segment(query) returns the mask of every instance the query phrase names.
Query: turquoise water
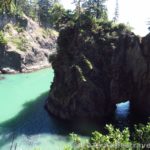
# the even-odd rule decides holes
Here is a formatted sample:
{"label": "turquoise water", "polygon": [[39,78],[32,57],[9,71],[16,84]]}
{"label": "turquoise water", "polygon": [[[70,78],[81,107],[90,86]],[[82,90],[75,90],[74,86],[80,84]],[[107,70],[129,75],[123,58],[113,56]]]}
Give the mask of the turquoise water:
{"label": "turquoise water", "polygon": [[67,136],[63,134],[64,130],[63,127],[63,123],[58,122],[55,118],[50,117],[44,109],[44,104],[47,97],[49,89],[50,89],[50,85],[53,79],[53,70],[48,69],[44,69],[33,73],[26,74],[8,75],[4,75],[5,79],[0,81],[0,150],[36,150],[34,149],[41,150],[61,150],[67,143]]}
{"label": "turquoise water", "polygon": [[0,83],[0,122],[2,122],[6,121],[11,118],[15,116],[23,109],[24,109],[24,105],[23,104],[35,99],[37,97],[41,94],[49,90],[50,84],[52,82],[53,78],[53,71],[48,69],[44,70],[42,70],[37,72],[26,74],[9,75],[5,75],[5,80],[1,80]]}
{"label": "turquoise water", "polygon": [[[2,75],[5,79],[0,81],[0,150],[63,150],[65,146],[70,144],[70,141],[68,139],[68,134],[72,132],[77,132],[86,135],[93,131],[102,129],[103,124],[99,123],[95,123],[86,121],[84,122],[80,121],[76,122],[72,122],[59,120],[51,116],[45,111],[44,106],[45,101],[48,96],[48,92],[50,88],[50,85],[53,79],[53,69],[44,69],[39,71],[31,73],[26,74],[8,75]],[[122,103],[117,105],[116,113],[115,118],[116,122],[114,124],[118,125],[118,127],[124,126],[129,110],[129,102],[125,102],[127,103]]]}

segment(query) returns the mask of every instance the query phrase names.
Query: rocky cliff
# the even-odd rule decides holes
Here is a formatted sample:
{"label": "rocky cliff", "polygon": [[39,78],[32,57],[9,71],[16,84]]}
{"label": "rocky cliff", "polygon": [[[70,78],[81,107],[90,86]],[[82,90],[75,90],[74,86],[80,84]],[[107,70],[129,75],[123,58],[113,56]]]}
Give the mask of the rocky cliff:
{"label": "rocky cliff", "polygon": [[52,67],[53,67],[55,76],[51,88],[48,101],[46,105],[49,112],[64,119],[80,118],[96,118],[103,119],[113,114],[116,104],[127,100],[131,100],[131,109],[135,112],[145,115],[150,115],[150,85],[149,81],[150,77],[149,69],[150,55],[150,34],[143,38],[138,37],[133,33],[126,30],[123,26],[115,27],[109,27],[110,23],[104,23],[97,26],[87,24],[81,25],[78,27],[74,26],[72,27],[68,27],[61,31],[58,40],[58,46],[57,55],[51,56]]}
{"label": "rocky cliff", "polygon": [[6,15],[8,16],[0,16],[0,28],[3,32],[5,40],[6,38],[7,43],[5,46],[0,44],[0,72],[3,73],[11,73],[24,72],[28,72],[50,66],[49,59],[49,55],[50,55],[56,52],[56,48],[57,32],[51,29],[45,29],[39,26],[39,24],[26,16],[10,16]]}

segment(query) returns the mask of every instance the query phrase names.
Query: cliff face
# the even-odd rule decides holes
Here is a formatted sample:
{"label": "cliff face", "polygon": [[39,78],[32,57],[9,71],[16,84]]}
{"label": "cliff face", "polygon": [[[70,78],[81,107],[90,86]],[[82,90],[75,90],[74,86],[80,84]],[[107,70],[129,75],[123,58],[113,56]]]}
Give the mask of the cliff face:
{"label": "cliff face", "polygon": [[51,29],[45,29],[39,26],[39,24],[26,16],[0,16],[1,23],[0,24],[0,29],[2,29],[4,34],[4,36],[7,42],[6,46],[1,45],[0,52],[0,72],[5,73],[27,72],[39,69],[50,66],[49,59],[49,55],[50,55],[56,52],[56,47],[57,33]]}
{"label": "cliff face", "polygon": [[150,115],[150,86],[149,81],[150,75],[149,71],[150,41],[150,35],[148,35],[141,40],[141,39],[132,33],[124,30],[111,29],[107,29],[105,24],[105,27],[96,29],[93,26],[89,29],[78,29],[74,27],[69,27],[61,31],[58,41],[58,52],[51,60],[55,75],[54,80],[52,84],[47,106],[48,111],[64,119],[80,118],[96,118],[103,119],[110,115],[114,112],[116,103],[122,102],[127,100],[131,100],[131,107],[135,112]]}

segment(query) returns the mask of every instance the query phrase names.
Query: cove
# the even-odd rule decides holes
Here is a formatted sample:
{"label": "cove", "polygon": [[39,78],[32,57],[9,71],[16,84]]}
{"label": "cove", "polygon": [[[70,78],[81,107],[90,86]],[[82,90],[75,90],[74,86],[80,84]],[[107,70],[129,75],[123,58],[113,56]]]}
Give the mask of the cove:
{"label": "cove", "polygon": [[[53,79],[54,74],[52,69],[44,69],[39,71],[31,73],[24,74],[8,75],[2,75],[6,79],[0,80],[0,150],[59,150],[63,150],[66,145],[70,144],[70,141],[68,139],[68,134],[72,132],[78,133],[83,135],[87,135],[87,133],[91,134],[91,132],[96,130],[100,131],[104,125],[103,123],[84,122],[80,121],[76,122],[63,121],[52,116],[47,113],[44,108],[45,100],[47,99],[50,88],[51,83]],[[128,113],[128,102],[119,106],[116,110],[116,122],[113,123],[120,127],[126,123],[126,116]]]}
{"label": "cove", "polygon": [[0,111],[1,109],[0,118],[0,122],[3,122],[13,117],[19,113],[23,108],[24,107],[23,104],[32,100],[33,99],[34,99],[44,92],[49,90],[50,83],[52,82],[53,78],[53,71],[48,69],[44,70],[43,70],[32,73],[24,74],[8,75],[4,75],[5,79],[0,81]]}
{"label": "cove", "polygon": [[49,89],[50,89],[50,85],[53,79],[53,69],[44,69],[39,71],[31,73],[26,74],[6,75],[2,75],[6,78],[4,80],[0,80],[0,150],[34,150],[37,148],[41,150],[51,150],[49,149],[56,150],[63,149],[64,145],[66,145],[67,141],[66,135],[58,135],[63,132],[67,133],[63,128],[64,124],[59,122],[53,118],[48,115],[44,108],[44,104],[47,97]]}

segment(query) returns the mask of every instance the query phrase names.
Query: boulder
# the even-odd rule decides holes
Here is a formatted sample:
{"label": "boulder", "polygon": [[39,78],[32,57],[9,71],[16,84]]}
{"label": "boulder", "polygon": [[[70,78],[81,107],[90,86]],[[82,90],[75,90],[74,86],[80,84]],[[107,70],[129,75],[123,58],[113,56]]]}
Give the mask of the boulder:
{"label": "boulder", "polygon": [[12,74],[19,73],[17,71],[11,68],[2,68],[1,71],[3,74]]}

